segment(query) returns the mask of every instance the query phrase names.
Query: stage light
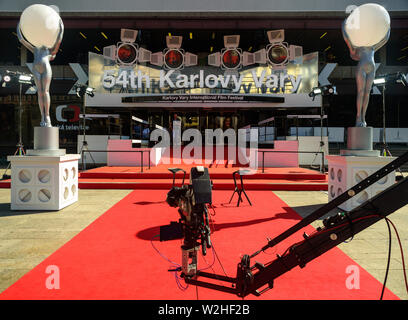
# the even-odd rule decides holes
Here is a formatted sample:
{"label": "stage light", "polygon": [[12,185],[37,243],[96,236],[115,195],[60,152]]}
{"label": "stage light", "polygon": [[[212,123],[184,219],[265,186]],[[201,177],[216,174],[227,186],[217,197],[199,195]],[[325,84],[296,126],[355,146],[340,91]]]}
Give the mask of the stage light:
{"label": "stage light", "polygon": [[[224,70],[234,70],[239,69],[244,64],[242,63],[243,59],[242,49],[238,48],[240,39],[240,35],[228,35],[224,37],[224,48],[219,52],[213,53],[208,56],[208,64],[211,66],[220,67]],[[213,47],[211,47],[209,52],[213,52]]]}
{"label": "stage light", "polygon": [[184,60],[182,52],[179,51],[179,49],[171,49],[167,51],[164,56],[164,61],[167,68],[172,69],[179,69],[183,64]]}
{"label": "stage light", "polygon": [[[139,54],[139,46],[135,42],[138,34],[138,30],[126,29],[121,29],[121,42],[119,42],[115,45],[111,45],[103,48],[103,56],[110,60],[116,61],[116,64],[126,66],[135,64],[138,58]],[[100,51],[98,47],[94,48]]]}
{"label": "stage light", "polygon": [[94,88],[90,87],[87,87],[86,90],[86,94],[90,95],[92,98],[94,95],[93,91],[94,93]]}
{"label": "stage light", "polygon": [[241,56],[239,52],[235,49],[227,49],[222,56],[222,64],[228,69],[235,69],[240,66],[241,60]]}
{"label": "stage light", "polygon": [[18,83],[23,84],[33,84],[33,75],[31,74],[23,73],[18,71],[14,71],[6,70],[6,75],[2,78],[3,82],[3,88],[5,85],[5,83],[11,82],[12,79],[14,79],[18,81]]}
{"label": "stage light", "polygon": [[326,85],[324,86],[318,87],[314,87],[310,93],[309,92],[309,97],[312,97],[314,101],[315,96],[320,95],[324,96],[331,95],[335,95],[337,94],[336,87],[332,85]]}
{"label": "stage light", "polygon": [[288,57],[288,51],[287,47],[281,44],[277,44],[270,47],[267,54],[268,58],[272,65],[281,65],[285,63],[287,61]]}
{"label": "stage light", "polygon": [[382,75],[377,78],[373,80],[374,85],[377,85],[384,86],[387,84],[399,83],[405,86],[407,86],[408,84],[405,74],[401,73],[402,72],[398,72],[392,74]]}
{"label": "stage light", "polygon": [[408,82],[405,75],[401,73],[400,74],[400,78],[395,81],[398,83],[400,83],[404,85],[405,86],[407,86],[408,84]]}
{"label": "stage light", "polygon": [[19,83],[30,84],[32,83],[32,76],[30,75],[24,74],[20,74],[18,78]]}
{"label": "stage light", "polygon": [[166,43],[167,47],[161,52],[154,53],[150,55],[150,63],[157,66],[164,66],[164,69],[171,70],[178,70],[182,69],[186,67],[197,65],[198,61],[198,56],[194,54],[185,51],[181,48],[183,37],[181,36],[175,36],[170,33],[166,38]]}
{"label": "stage light", "polygon": [[268,39],[269,43],[266,47],[259,50],[251,54],[252,46],[247,51],[243,53],[243,60],[242,65],[245,66],[251,65],[256,63],[261,64],[268,64],[272,69],[276,70],[280,70],[284,69],[289,62],[293,62],[297,64],[301,64],[303,60],[303,47],[294,45],[290,45],[286,42],[284,42],[285,34],[283,29],[278,30],[272,30],[267,32]]}
{"label": "stage light", "polygon": [[312,90],[314,95],[320,95],[322,92],[320,88],[316,88]]}
{"label": "stage light", "polygon": [[374,79],[373,83],[376,85],[384,84],[386,83],[386,79],[383,77],[381,78]]}
{"label": "stage light", "polygon": [[123,43],[118,46],[117,53],[117,58],[119,62],[125,65],[130,65],[134,63],[137,57],[137,50],[135,46],[134,46],[130,43]]}
{"label": "stage light", "polygon": [[94,88],[88,86],[84,84],[77,84],[76,87],[76,95],[79,97],[84,97],[85,95],[85,94],[90,96],[93,97],[94,97]]}

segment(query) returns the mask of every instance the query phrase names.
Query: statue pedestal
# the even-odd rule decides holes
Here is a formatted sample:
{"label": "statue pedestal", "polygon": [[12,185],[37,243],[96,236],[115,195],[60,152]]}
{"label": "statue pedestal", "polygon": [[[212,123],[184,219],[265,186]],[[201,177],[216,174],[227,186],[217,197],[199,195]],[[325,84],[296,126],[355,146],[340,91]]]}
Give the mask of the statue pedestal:
{"label": "statue pedestal", "polygon": [[73,154],[66,154],[64,149],[59,149],[59,132],[57,127],[36,127],[34,130],[34,150],[27,150],[27,155],[21,156],[9,156],[7,160],[11,162],[11,210],[59,210],[77,201],[78,201],[78,161],[81,155]]}
{"label": "statue pedestal", "polygon": [[34,127],[34,149],[27,150],[26,154],[32,156],[62,156],[66,154],[65,149],[59,149],[59,127]]}
{"label": "statue pedestal", "polygon": [[[355,156],[344,156],[330,155],[326,157],[328,161],[328,200],[330,201],[349,189],[395,159],[395,157]],[[366,189],[357,194],[353,197],[339,206],[339,208],[345,211],[350,211],[382,191],[386,189],[395,183],[395,170]]]}
{"label": "statue pedestal", "polygon": [[78,201],[78,162],[80,155],[74,155],[54,156],[9,156],[7,160],[11,162],[11,210],[59,210],[77,201]]}
{"label": "statue pedestal", "polygon": [[347,150],[340,150],[340,155],[347,156],[380,156],[380,150],[373,150],[373,127],[351,127],[347,129]]}
{"label": "statue pedestal", "polygon": [[[330,201],[349,189],[375,172],[395,159],[395,157],[380,157],[380,150],[373,150],[372,127],[350,127],[347,132],[347,150],[340,150],[340,156],[330,155],[326,157],[328,161],[328,197]],[[372,197],[395,183],[395,170],[368,188],[362,191],[350,199],[339,206],[339,208],[345,211],[350,211],[363,203]]]}

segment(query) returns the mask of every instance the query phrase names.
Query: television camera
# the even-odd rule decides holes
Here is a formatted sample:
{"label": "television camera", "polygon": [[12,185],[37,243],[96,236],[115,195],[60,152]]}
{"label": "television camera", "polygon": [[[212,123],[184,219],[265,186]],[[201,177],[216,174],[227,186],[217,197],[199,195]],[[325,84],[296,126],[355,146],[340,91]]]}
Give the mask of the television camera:
{"label": "television camera", "polygon": [[[190,184],[184,184],[186,172],[182,169],[174,168],[169,169],[173,174],[173,185],[167,195],[166,202],[172,207],[178,208],[180,218],[178,223],[172,223],[168,226],[162,227],[160,231],[160,241],[180,236],[184,239],[181,247],[182,251],[182,276],[186,278],[196,275],[197,269],[197,253],[201,245],[202,254],[206,255],[207,249],[211,247],[210,231],[208,210],[207,205],[212,203],[212,184],[207,167],[198,166],[191,169],[190,176]],[[175,186],[175,176],[178,171],[184,172],[183,181],[181,187]]]}

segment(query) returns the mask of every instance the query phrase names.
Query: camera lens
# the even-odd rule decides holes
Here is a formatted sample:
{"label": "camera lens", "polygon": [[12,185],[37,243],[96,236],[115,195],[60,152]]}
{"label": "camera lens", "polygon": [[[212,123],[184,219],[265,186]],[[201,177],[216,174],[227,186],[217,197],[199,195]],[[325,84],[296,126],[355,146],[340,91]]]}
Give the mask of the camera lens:
{"label": "camera lens", "polygon": [[273,64],[280,65],[286,62],[288,58],[288,52],[287,47],[281,44],[276,44],[269,48],[268,53],[268,57],[271,63]]}
{"label": "camera lens", "polygon": [[181,67],[183,63],[183,57],[182,53],[178,50],[170,50],[166,52],[165,57],[165,62],[167,66],[171,69],[177,69]]}
{"label": "camera lens", "polygon": [[229,69],[234,69],[239,66],[241,61],[239,60],[241,59],[240,54],[236,49],[230,49],[225,51],[222,57],[222,61],[224,66]]}
{"label": "camera lens", "polygon": [[131,64],[135,62],[137,55],[137,51],[135,47],[133,45],[129,44],[121,44],[118,49],[117,55],[120,62],[126,64]]}

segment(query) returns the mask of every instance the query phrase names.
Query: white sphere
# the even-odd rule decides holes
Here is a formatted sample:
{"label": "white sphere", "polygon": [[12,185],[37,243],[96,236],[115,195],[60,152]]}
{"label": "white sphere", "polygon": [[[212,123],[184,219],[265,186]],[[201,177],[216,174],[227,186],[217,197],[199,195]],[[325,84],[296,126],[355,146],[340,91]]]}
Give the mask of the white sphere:
{"label": "white sphere", "polygon": [[346,20],[345,23],[345,30],[352,44],[356,47],[368,47],[373,46],[380,42],[385,36],[390,28],[390,17],[386,9],[380,5],[372,3],[368,3],[360,6],[353,10]]}
{"label": "white sphere", "polygon": [[20,28],[23,35],[30,43],[36,47],[44,46],[50,48],[56,43],[60,27],[60,21],[61,19],[58,13],[54,9],[49,6],[40,4],[35,4],[26,8],[22,13],[20,20]]}

